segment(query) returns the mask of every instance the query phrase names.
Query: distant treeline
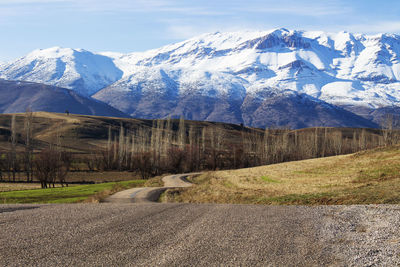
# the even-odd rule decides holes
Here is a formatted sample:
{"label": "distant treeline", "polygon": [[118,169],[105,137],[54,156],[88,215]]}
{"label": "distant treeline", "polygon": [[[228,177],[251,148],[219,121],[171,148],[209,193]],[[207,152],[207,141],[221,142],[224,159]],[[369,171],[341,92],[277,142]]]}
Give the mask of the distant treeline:
{"label": "distant treeline", "polygon": [[[0,155],[0,180],[15,181],[24,179],[30,183],[35,178],[42,183],[42,187],[46,187],[57,182],[67,184],[66,178],[69,170],[104,171],[114,170],[135,172],[144,179],[165,173],[180,173],[207,170],[230,169],[242,168],[298,160],[352,153],[381,146],[393,145],[399,143],[400,137],[399,131],[394,128],[393,117],[388,116],[382,124],[382,129],[318,128],[311,128],[299,130],[293,130],[282,128],[267,128],[263,130],[240,126],[235,132],[225,130],[222,124],[211,124],[205,127],[197,127],[181,118],[178,124],[171,119],[161,120],[154,120],[152,127],[146,127],[126,128],[121,121],[118,132],[109,125],[106,143],[97,150],[84,155],[73,154],[64,147],[61,135],[56,132],[53,141],[49,142],[48,147],[34,153],[32,133],[33,113],[27,113],[24,119],[23,131],[17,134],[16,130],[15,115],[11,116],[10,138],[9,143],[10,149]],[[16,143],[24,143],[24,151],[17,152]]]}

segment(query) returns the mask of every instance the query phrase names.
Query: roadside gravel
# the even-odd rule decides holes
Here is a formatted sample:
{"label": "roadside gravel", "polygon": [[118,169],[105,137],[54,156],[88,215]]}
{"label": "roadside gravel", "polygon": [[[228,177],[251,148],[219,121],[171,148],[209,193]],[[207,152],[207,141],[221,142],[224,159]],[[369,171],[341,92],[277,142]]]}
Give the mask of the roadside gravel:
{"label": "roadside gravel", "polygon": [[22,205],[0,205],[0,266],[7,266],[151,266],[155,265],[168,266],[241,266],[369,266],[395,266],[399,264],[399,230],[400,208],[396,206],[321,206],[315,207],[291,206],[228,205],[199,204],[105,203],[100,204]]}
{"label": "roadside gravel", "polygon": [[317,207],[324,212],[324,218],[321,230],[321,241],[326,244],[328,252],[344,260],[343,266],[400,266],[400,206],[396,205],[351,205],[353,206]]}

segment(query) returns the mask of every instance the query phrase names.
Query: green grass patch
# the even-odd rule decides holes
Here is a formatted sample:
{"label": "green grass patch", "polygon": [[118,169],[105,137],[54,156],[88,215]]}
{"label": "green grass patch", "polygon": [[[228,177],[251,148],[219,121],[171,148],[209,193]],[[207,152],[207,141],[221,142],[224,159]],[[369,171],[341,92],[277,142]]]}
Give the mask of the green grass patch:
{"label": "green grass patch", "polygon": [[378,168],[361,170],[359,171],[357,176],[354,180],[353,182],[358,183],[362,183],[374,181],[381,181],[393,179],[398,178],[400,177],[400,165],[396,164],[389,164],[391,165],[382,166]]}
{"label": "green grass patch", "polygon": [[263,197],[258,199],[256,203],[263,204],[286,205],[340,205],[369,204],[400,204],[399,183],[399,179],[395,179],[388,181],[384,181],[363,185],[356,188],[349,189],[335,190],[328,192],[301,194],[291,194],[274,197]]}
{"label": "green grass patch", "polygon": [[115,182],[96,184],[84,185],[56,188],[38,189],[4,192],[0,192],[0,203],[8,204],[37,203],[35,204],[44,203],[72,203],[81,202],[97,194],[107,190],[112,191],[118,191],[134,187],[142,186],[147,181],[143,180],[131,180],[133,181]]}
{"label": "green grass patch", "polygon": [[264,182],[271,183],[281,183],[281,181],[276,180],[266,176],[261,176],[261,178]]}
{"label": "green grass patch", "polygon": [[228,188],[232,188],[231,189],[236,187],[234,184],[228,181],[224,181],[224,186]]}

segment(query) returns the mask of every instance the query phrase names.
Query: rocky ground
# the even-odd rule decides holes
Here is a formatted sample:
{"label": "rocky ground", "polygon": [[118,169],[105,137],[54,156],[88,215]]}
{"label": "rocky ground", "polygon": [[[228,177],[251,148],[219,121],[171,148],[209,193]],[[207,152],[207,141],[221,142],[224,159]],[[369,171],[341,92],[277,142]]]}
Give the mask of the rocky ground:
{"label": "rocky ground", "polygon": [[353,206],[317,207],[323,215],[323,222],[320,233],[321,241],[325,244],[325,248],[330,254],[342,259],[343,265],[350,266],[400,266],[400,206],[394,205],[370,205],[366,206],[358,205],[351,205]]}

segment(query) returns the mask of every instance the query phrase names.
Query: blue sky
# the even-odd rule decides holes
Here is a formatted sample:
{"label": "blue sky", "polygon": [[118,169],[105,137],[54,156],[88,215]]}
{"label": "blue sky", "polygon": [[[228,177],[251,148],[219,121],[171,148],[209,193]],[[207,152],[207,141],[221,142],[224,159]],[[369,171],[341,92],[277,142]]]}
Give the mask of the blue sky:
{"label": "blue sky", "polygon": [[35,49],[56,46],[82,48],[92,51],[105,51],[126,52],[143,51],[186,39],[205,32],[248,30],[264,30],[284,27],[289,29],[320,30],[335,32],[344,30],[352,32],[371,33],[385,32],[400,33],[400,0],[394,0],[245,0],[89,0],[0,0],[0,61],[7,61],[23,55]]}

